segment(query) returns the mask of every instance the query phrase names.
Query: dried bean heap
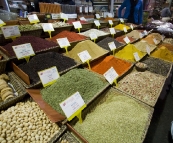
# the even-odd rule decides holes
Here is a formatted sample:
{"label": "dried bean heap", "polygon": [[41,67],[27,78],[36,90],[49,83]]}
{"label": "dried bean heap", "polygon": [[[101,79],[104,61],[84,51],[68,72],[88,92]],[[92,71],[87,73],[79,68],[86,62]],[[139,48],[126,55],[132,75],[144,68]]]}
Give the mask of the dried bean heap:
{"label": "dried bean heap", "polygon": [[71,67],[76,65],[76,62],[72,59],[68,57],[66,57],[60,54],[52,52],[48,52],[46,53],[40,54],[33,57],[28,63],[23,63],[25,64],[18,65],[25,73],[29,75],[32,84],[39,81],[39,78],[37,72],[51,67],[56,66],[59,72],[61,72],[67,69],[71,68]]}
{"label": "dried bean heap", "polygon": [[117,49],[118,48],[122,46],[124,45],[121,43],[120,43],[113,38],[109,37],[106,37],[106,38],[97,43],[97,45],[98,45],[103,48],[109,51],[110,51],[110,49],[108,45],[108,43],[113,42],[115,43]]}
{"label": "dried bean heap", "polygon": [[80,134],[84,136],[89,143],[138,143],[142,142],[143,135],[145,130],[146,130],[146,126],[149,119],[149,115],[151,114],[151,108],[146,107],[146,105],[142,104],[127,96],[125,96],[121,93],[117,91],[114,92],[109,92],[106,94],[107,98],[104,102],[96,107],[92,112],[88,114],[82,124],[81,125],[78,121],[74,127]]}
{"label": "dried bean heap", "polygon": [[53,42],[42,39],[38,37],[32,36],[21,36],[11,43],[8,44],[2,47],[6,50],[7,50],[10,55],[11,56],[15,56],[15,54],[12,48],[12,46],[14,46],[22,44],[31,43],[31,45],[34,51],[36,52],[47,49],[53,47],[57,46],[57,44]]}
{"label": "dried bean heap", "polygon": [[146,72],[133,72],[124,77],[118,84],[118,88],[123,91],[144,102],[152,106],[154,106],[160,94],[160,91],[164,83],[165,79],[166,78],[162,76],[157,74],[152,73],[148,71],[144,71]]}
{"label": "dried bean heap", "polygon": [[94,96],[106,86],[107,86],[108,83],[99,77],[98,76],[98,75],[94,73],[84,69],[73,69],[68,72],[60,77],[54,84],[49,87],[45,88],[41,90],[42,98],[51,106],[57,111],[63,113],[63,112],[59,104],[60,103],[73,94],[78,91],[81,95],[86,104],[88,102],[94,97]]}
{"label": "dried bean heap", "polygon": [[38,106],[35,102],[32,102],[29,101],[25,102],[20,102],[16,104],[16,105],[9,108],[5,111],[1,111],[0,118],[0,141],[1,143],[12,142],[23,142],[27,143],[36,142],[48,142],[53,136],[59,132],[59,127],[54,123],[52,123],[44,113]]}
{"label": "dried bean heap", "polygon": [[150,57],[146,57],[148,58],[143,61],[142,62],[148,65],[146,66],[148,67],[147,70],[149,70],[151,72],[165,76],[167,76],[168,73],[170,69],[171,65],[172,64],[165,61],[155,58]]}

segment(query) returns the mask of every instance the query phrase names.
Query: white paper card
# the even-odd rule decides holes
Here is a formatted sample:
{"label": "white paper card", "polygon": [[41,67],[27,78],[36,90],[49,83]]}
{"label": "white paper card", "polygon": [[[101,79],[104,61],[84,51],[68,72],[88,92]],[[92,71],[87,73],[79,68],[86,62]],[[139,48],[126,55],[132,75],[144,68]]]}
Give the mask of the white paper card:
{"label": "white paper card", "polygon": [[96,34],[92,32],[92,33],[89,34],[91,40],[97,39],[98,38]]}
{"label": "white paper card", "polygon": [[147,53],[149,56],[151,52],[149,46],[147,44],[146,49]]}
{"label": "white paper card", "polygon": [[88,7],[85,7],[85,13],[88,13]]}
{"label": "white paper card", "polygon": [[79,12],[82,13],[82,7],[79,7]]}
{"label": "white paper card", "polygon": [[87,20],[83,17],[80,17],[81,22],[82,21],[86,21]]}
{"label": "white paper card", "polygon": [[89,8],[89,12],[93,12],[93,7],[91,5]]}
{"label": "white paper card", "polygon": [[49,82],[51,84],[53,82],[57,80],[60,76],[59,77],[58,71],[55,65],[54,67],[52,67],[48,69],[38,72],[38,74],[44,87],[47,85],[49,85]]}
{"label": "white paper card", "polygon": [[82,62],[84,63],[89,60],[91,59],[91,57],[87,50],[84,51],[79,53],[78,54],[78,55]]}
{"label": "white paper card", "polygon": [[68,18],[67,14],[63,13],[61,13],[60,16],[61,20],[62,19],[68,20]]}
{"label": "white paper card", "polygon": [[133,55],[136,61],[139,61],[140,59],[140,58],[137,52],[133,53]]}
{"label": "white paper card", "polygon": [[57,39],[57,41],[61,48],[67,47],[71,45],[70,44],[67,38],[61,38]]}
{"label": "white paper card", "polygon": [[109,24],[112,25],[113,25],[113,21],[112,20],[108,20]]}
{"label": "white paper card", "polygon": [[96,26],[100,26],[100,24],[99,20],[95,20],[94,22]]}
{"label": "white paper card", "polygon": [[121,17],[120,19],[120,22],[123,23],[124,23],[124,21]]}
{"label": "white paper card", "polygon": [[75,29],[82,28],[82,26],[80,22],[81,21],[75,21],[77,22],[73,22],[73,24]]}
{"label": "white paper card", "polygon": [[154,38],[153,40],[156,45],[158,44],[157,40]]}
{"label": "white paper card", "polygon": [[131,24],[130,26],[132,30],[134,29],[133,25]]}
{"label": "white paper card", "polygon": [[143,35],[140,31],[139,35],[140,39],[143,38]]}
{"label": "white paper card", "polygon": [[108,17],[112,18],[112,16],[113,18],[112,13],[108,13]]}
{"label": "white paper card", "polygon": [[28,15],[28,20],[31,22],[29,23],[35,22],[39,22],[39,20],[36,14],[31,14],[33,15]]}
{"label": "white paper card", "polygon": [[56,19],[60,18],[60,14],[53,13],[51,14],[52,18],[52,19]]}
{"label": "white paper card", "polygon": [[100,19],[100,15],[99,14],[95,14],[96,18],[99,19]]}
{"label": "white paper card", "polygon": [[110,84],[113,84],[114,80],[119,76],[116,71],[115,71],[113,67],[112,66],[109,70],[104,73],[104,76],[106,79]]}
{"label": "white paper card", "polygon": [[128,37],[127,36],[123,39],[127,44],[130,43],[130,41]]}
{"label": "white paper card", "polygon": [[110,42],[109,44],[108,42],[108,45],[111,51],[115,50],[116,48],[116,46],[114,42]]}
{"label": "white paper card", "polygon": [[116,34],[115,29],[113,28],[109,28],[111,35]]}
{"label": "white paper card", "polygon": [[50,31],[54,31],[54,29],[52,23],[43,23],[41,24],[43,28],[44,33],[45,32]]}
{"label": "white paper card", "polygon": [[164,37],[166,36],[162,35],[162,41],[166,38]]}
{"label": "white paper card", "polygon": [[11,37],[19,37],[21,34],[17,25],[13,26],[7,26],[1,27],[2,32],[5,38],[7,39]]}
{"label": "white paper card", "polygon": [[126,27],[123,27],[124,32],[127,33],[127,31]]}
{"label": "white paper card", "polygon": [[0,18],[0,25],[1,25],[5,24]]}
{"label": "white paper card", "polygon": [[146,35],[148,35],[148,32],[145,30],[142,32]]}
{"label": "white paper card", "polygon": [[79,92],[77,92],[71,96],[64,101],[60,103],[60,106],[68,119],[70,117],[83,106],[85,105],[85,103],[81,96]]}

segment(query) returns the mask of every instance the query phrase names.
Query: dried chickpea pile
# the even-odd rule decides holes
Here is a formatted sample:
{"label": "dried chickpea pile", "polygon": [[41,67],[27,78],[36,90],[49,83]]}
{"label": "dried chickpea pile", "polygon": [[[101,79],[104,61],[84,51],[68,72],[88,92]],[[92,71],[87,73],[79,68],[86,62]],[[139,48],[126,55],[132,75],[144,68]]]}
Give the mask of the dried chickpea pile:
{"label": "dried chickpea pile", "polygon": [[3,143],[29,143],[33,142],[42,143],[48,142],[58,131],[59,133],[59,128],[56,124],[52,123],[38,106],[35,102],[32,102],[28,101],[24,103],[21,102],[16,104],[16,106],[13,106],[9,108],[5,111],[1,111],[0,118],[0,142]]}

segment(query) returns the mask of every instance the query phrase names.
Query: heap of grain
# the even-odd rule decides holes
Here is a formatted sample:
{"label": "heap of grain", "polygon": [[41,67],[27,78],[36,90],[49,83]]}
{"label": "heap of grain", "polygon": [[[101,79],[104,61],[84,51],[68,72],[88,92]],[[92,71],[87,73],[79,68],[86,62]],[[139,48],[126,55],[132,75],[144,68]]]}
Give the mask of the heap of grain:
{"label": "heap of grain", "polygon": [[121,43],[126,44],[125,40],[124,39],[125,37],[129,37],[128,38],[130,41],[130,43],[135,42],[133,41],[137,40],[131,37],[125,36],[123,35],[124,36],[117,37],[116,40]]}
{"label": "heap of grain", "polygon": [[149,44],[145,41],[140,41],[136,43],[134,43],[134,45],[135,47],[142,52],[148,53],[147,52],[147,46],[150,50],[150,52],[154,50],[156,47],[155,45]]}
{"label": "heap of grain", "polygon": [[98,36],[96,37],[102,36],[110,34],[105,32],[104,32],[100,30],[95,29],[91,29],[89,30],[78,34],[83,35],[87,37],[90,37],[91,32],[92,33],[94,33]]}
{"label": "heap of grain", "polygon": [[163,46],[167,48],[168,50],[173,51],[173,44],[167,43],[162,43],[157,47],[159,48],[163,47]]}
{"label": "heap of grain", "polygon": [[134,30],[127,34],[128,37],[133,37],[131,38],[138,39],[143,37],[143,36],[141,32],[142,31],[136,30]]}
{"label": "heap of grain", "polygon": [[160,43],[161,39],[162,41],[162,36],[160,34],[156,33],[153,33],[149,35],[145,38],[143,40],[149,43],[149,44],[156,45],[159,43]]}
{"label": "heap of grain", "polygon": [[165,38],[163,41],[164,43],[173,44],[173,39],[171,38]]}

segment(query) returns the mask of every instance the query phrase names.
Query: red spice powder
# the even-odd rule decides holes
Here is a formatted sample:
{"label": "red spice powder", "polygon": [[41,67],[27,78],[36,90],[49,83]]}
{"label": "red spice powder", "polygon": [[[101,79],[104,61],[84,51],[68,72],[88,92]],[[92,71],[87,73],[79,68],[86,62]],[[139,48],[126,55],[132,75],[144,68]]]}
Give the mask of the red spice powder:
{"label": "red spice powder", "polygon": [[121,75],[125,73],[132,65],[132,64],[123,60],[116,58],[113,56],[107,56],[106,58],[102,59],[99,60],[92,63],[91,65],[91,69],[96,72],[103,75],[106,71],[112,67],[113,67],[118,74],[119,75]]}
{"label": "red spice powder", "polygon": [[87,38],[85,36],[77,34],[78,33],[67,31],[63,31],[53,37],[48,40],[50,40],[57,43],[57,39],[59,38],[63,38],[68,37],[66,38],[70,41],[69,42],[79,41],[84,40]]}
{"label": "red spice powder", "polygon": [[[125,43],[124,39],[126,36],[120,36],[122,37],[118,37],[115,39],[119,42],[126,44],[126,41]],[[129,37],[127,36],[129,38],[130,42],[132,42],[136,40],[137,39],[135,39],[131,37]]]}
{"label": "red spice powder", "polygon": [[[72,24],[74,24],[72,23],[77,21],[74,20],[68,20],[67,23]],[[87,24],[88,22],[80,20],[79,20],[81,24]]]}

